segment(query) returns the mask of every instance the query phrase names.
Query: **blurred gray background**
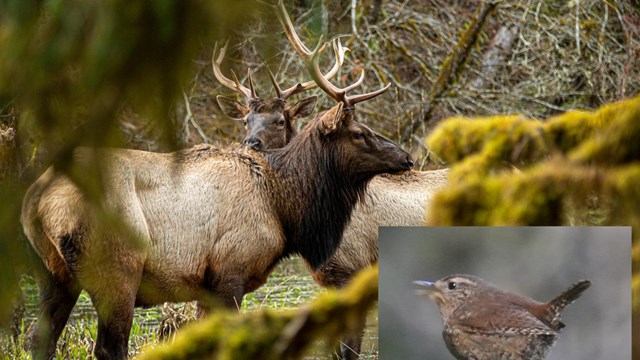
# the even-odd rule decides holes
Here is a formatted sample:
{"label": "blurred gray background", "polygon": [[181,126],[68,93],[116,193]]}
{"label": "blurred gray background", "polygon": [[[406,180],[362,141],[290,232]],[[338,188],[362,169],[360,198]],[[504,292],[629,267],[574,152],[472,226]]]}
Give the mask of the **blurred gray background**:
{"label": "blurred gray background", "polygon": [[379,350],[381,360],[406,359],[453,360],[442,339],[442,321],[436,305],[429,299],[415,294],[419,286],[412,284],[413,279],[433,281],[455,273],[473,274],[493,283],[500,288],[542,301],[549,301],[577,280],[588,279],[594,283],[578,300],[565,309],[562,319],[566,326],[547,359],[599,359],[622,360],[631,359],[631,227],[381,227],[379,233],[380,246],[379,269]]}

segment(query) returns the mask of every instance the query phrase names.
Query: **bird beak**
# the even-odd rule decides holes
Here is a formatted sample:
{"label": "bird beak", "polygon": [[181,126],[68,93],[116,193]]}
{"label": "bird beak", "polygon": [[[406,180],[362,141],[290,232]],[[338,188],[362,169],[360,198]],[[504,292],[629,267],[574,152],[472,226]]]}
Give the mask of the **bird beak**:
{"label": "bird beak", "polygon": [[441,292],[436,286],[435,282],[433,282],[417,280],[418,281],[413,281],[414,284],[420,285],[425,287],[427,288],[416,290],[417,295],[423,295],[435,300],[441,297]]}

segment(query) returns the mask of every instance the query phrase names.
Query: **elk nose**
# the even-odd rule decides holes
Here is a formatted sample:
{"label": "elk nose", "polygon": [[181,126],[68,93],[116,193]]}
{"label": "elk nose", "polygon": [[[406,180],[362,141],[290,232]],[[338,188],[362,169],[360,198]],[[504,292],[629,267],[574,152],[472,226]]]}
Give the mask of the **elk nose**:
{"label": "elk nose", "polygon": [[409,169],[413,168],[414,164],[414,162],[410,155],[408,155],[406,161],[406,163]]}
{"label": "elk nose", "polygon": [[254,149],[255,150],[262,150],[263,146],[262,142],[260,139],[252,137],[248,138],[247,138],[243,141],[243,145]]}

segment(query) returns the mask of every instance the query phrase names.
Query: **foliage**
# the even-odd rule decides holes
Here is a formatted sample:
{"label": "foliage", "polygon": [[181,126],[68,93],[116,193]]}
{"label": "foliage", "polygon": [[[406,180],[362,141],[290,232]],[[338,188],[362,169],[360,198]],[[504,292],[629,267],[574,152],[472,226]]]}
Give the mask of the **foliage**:
{"label": "foliage", "polygon": [[[496,2],[481,2],[462,33],[451,54],[446,58],[442,64],[437,78],[433,83],[428,95],[423,111],[424,121],[430,119],[434,104],[439,96],[440,98],[448,88],[451,83],[455,83],[461,69],[472,47],[477,41],[483,26],[485,22],[496,6]],[[409,140],[422,122],[416,121],[412,119],[405,127],[405,132],[403,137],[403,141]]]}

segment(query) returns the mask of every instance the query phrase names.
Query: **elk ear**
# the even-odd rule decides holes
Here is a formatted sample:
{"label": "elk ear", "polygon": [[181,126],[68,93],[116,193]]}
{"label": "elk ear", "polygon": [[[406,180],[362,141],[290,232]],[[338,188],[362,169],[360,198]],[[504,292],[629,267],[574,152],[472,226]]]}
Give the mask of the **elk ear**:
{"label": "elk ear", "polygon": [[286,108],[285,110],[288,114],[288,118],[292,121],[309,116],[313,111],[317,102],[318,98],[317,96],[312,96],[301,100],[292,106]]}
{"label": "elk ear", "polygon": [[224,114],[234,120],[241,120],[251,111],[248,107],[239,102],[235,100],[224,97],[220,95],[216,97],[217,102]]}
{"label": "elk ear", "polygon": [[320,129],[323,134],[327,135],[333,132],[337,129],[340,122],[342,118],[342,109],[344,103],[340,102],[322,115],[320,119]]}

